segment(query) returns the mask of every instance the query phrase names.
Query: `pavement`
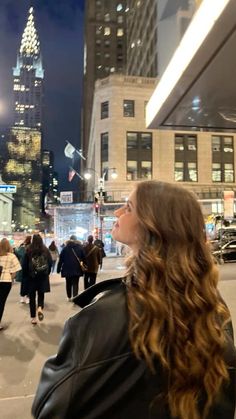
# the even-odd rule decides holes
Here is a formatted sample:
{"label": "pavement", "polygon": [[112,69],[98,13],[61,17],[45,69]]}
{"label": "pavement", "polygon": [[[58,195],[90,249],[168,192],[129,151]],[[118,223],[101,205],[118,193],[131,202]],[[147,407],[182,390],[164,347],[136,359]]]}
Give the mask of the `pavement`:
{"label": "pavement", "polygon": [[[64,324],[67,319],[77,313],[79,308],[66,301],[65,282],[58,274],[51,274],[51,292],[45,295],[45,317],[44,321],[36,326],[32,326],[30,321],[29,306],[24,304],[19,304],[19,283],[14,284],[6,304],[5,311],[3,317],[3,324],[7,326],[5,330],[0,335],[0,419],[28,419],[32,418],[30,413],[32,402],[43,364],[48,357],[56,353]],[[220,290],[231,311],[235,332],[236,330],[236,280],[234,280],[235,263],[231,268],[224,266],[220,268],[223,277],[225,272],[230,270],[231,273],[226,276],[228,280],[222,280],[219,284]],[[123,259],[118,257],[116,258],[105,258],[103,268],[98,275],[98,281],[111,278],[122,276],[124,271]],[[83,281],[80,280],[79,290],[83,292]]]}

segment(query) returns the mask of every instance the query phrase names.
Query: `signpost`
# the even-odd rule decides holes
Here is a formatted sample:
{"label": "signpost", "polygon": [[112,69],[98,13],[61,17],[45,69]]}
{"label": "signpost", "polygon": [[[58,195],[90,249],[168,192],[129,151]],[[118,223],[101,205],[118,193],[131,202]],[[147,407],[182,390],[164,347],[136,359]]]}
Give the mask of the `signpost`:
{"label": "signpost", "polygon": [[0,193],[16,193],[16,185],[10,185],[0,184]]}

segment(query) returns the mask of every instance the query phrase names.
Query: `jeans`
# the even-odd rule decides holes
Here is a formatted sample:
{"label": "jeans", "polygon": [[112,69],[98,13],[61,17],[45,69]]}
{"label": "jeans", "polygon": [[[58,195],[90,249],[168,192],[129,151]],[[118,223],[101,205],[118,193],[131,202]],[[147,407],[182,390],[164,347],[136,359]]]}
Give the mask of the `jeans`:
{"label": "jeans", "polygon": [[36,291],[37,293],[37,306],[42,308],[43,310],[44,306],[44,292],[40,292],[34,290],[29,293],[29,300],[30,312],[31,318],[35,318],[36,316]]}
{"label": "jeans", "polygon": [[0,280],[0,323],[1,321],[4,310],[6,301],[9,294],[12,286],[12,282],[1,282]]}

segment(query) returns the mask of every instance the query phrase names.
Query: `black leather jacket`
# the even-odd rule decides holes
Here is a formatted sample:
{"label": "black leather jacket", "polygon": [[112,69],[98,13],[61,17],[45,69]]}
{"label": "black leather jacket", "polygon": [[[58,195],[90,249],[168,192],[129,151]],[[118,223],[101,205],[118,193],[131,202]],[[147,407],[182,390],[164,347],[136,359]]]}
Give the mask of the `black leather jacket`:
{"label": "black leather jacket", "polygon": [[[155,375],[151,374],[145,363],[136,359],[133,354],[130,346],[128,334],[128,317],[126,297],[126,286],[120,279],[101,282],[92,287],[74,299],[79,306],[86,306],[82,311],[67,321],[60,344],[58,354],[48,360],[44,366],[40,382],[33,405],[32,411],[34,418],[43,419],[171,419],[167,407],[158,399],[152,404],[156,395],[160,393],[166,380],[161,367],[157,365]],[[223,389],[218,401],[213,406],[207,419],[233,419],[235,406],[236,376],[235,372],[236,364],[236,353],[231,337],[229,336],[226,354],[230,377],[230,383]]]}

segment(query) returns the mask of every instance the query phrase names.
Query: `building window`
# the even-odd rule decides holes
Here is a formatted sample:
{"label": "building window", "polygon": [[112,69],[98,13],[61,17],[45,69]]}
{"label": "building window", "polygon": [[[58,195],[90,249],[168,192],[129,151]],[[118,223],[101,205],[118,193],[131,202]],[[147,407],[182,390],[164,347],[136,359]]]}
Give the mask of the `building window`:
{"label": "building window", "polygon": [[107,12],[104,16],[104,20],[105,22],[109,22],[110,20],[110,14],[108,13]]}
{"label": "building window", "polygon": [[233,136],[223,136],[217,135],[219,136],[212,136],[212,181],[215,182],[231,183],[234,182],[234,153]]}
{"label": "building window", "polygon": [[[108,143],[109,139],[108,132],[104,132],[106,133],[101,133],[101,176],[102,176],[104,172],[108,167],[108,160],[109,162],[108,153]],[[106,173],[105,178],[105,180],[108,180],[108,173]]]}
{"label": "building window", "polygon": [[117,4],[117,9],[116,7],[117,12],[121,12],[123,8],[123,7],[122,3],[118,3],[120,4]]}
{"label": "building window", "polygon": [[188,134],[183,135],[181,134],[175,134],[175,171],[174,175],[175,177],[175,181],[190,182],[197,182],[198,178],[197,167],[197,136]]}
{"label": "building window", "polygon": [[109,47],[110,45],[110,40],[106,39],[104,42],[105,47]]}
{"label": "building window", "polygon": [[225,163],[224,166],[224,182],[234,182],[234,171],[233,164]]}
{"label": "building window", "polygon": [[109,117],[109,103],[107,100],[106,102],[102,102],[101,105],[101,119],[104,119]]}
{"label": "building window", "polygon": [[213,163],[212,166],[212,181],[215,182],[221,182],[221,164],[219,163]]}
{"label": "building window", "polygon": [[127,135],[127,148],[128,150],[133,149],[137,150],[138,148],[138,133],[136,132],[128,132]]}
{"label": "building window", "polygon": [[127,132],[127,180],[146,179],[152,179],[152,133],[146,132]]}
{"label": "building window", "polygon": [[126,117],[134,117],[135,115],[135,110],[134,108],[135,104],[134,100],[124,100],[123,103],[123,116]]}
{"label": "building window", "polygon": [[144,179],[152,179],[152,162],[150,161],[141,161],[141,178]]}
{"label": "building window", "polygon": [[117,22],[120,24],[124,23],[123,22],[123,16],[121,15],[120,14],[117,18]]}
{"label": "building window", "polygon": [[129,160],[127,162],[127,180],[137,180],[137,161],[133,161]]}
{"label": "building window", "polygon": [[122,28],[118,28],[117,31],[117,37],[122,37],[124,34],[124,29]]}
{"label": "building window", "polygon": [[184,163],[182,162],[175,162],[175,181],[183,181],[184,179]]}
{"label": "building window", "polygon": [[105,27],[104,30],[104,36],[109,36],[111,33],[111,28],[109,27]]}

